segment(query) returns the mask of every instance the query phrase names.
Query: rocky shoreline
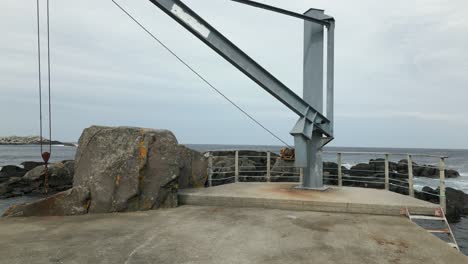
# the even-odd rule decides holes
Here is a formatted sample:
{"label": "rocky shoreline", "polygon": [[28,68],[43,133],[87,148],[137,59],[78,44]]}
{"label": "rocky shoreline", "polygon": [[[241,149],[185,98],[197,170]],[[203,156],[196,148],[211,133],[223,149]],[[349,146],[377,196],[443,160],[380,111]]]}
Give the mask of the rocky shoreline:
{"label": "rocky shoreline", "polygon": [[[37,136],[10,136],[8,137],[0,137],[0,145],[37,145],[41,144],[41,137]],[[42,143],[45,144],[60,145],[71,146],[75,146],[75,144],[66,142],[64,142],[53,140],[51,142],[47,139],[46,138],[42,138]]]}

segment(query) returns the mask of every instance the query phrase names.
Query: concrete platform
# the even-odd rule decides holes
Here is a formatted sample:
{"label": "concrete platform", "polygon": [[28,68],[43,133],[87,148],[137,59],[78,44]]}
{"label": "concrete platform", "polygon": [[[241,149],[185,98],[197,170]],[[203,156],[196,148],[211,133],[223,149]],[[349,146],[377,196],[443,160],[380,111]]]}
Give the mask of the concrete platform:
{"label": "concrete platform", "polygon": [[151,263],[234,264],[266,263],[270,264],[299,263],[401,263],[449,263],[453,264],[468,263],[468,258],[459,253],[437,238],[402,217],[298,211],[246,208],[204,207],[199,206],[183,206],[171,209],[129,213],[64,217],[40,217],[0,219],[0,263],[11,264],[74,263],[133,264]]}
{"label": "concrete platform", "polygon": [[316,191],[296,189],[297,183],[236,183],[207,188],[205,188],[179,190],[179,203],[186,205],[220,206],[243,207],[255,207],[275,209],[297,210],[331,212],[354,213],[385,215],[399,215],[401,208],[408,207],[412,213],[433,213],[437,205],[407,196],[388,191],[368,188],[344,187],[331,187],[325,191]]}

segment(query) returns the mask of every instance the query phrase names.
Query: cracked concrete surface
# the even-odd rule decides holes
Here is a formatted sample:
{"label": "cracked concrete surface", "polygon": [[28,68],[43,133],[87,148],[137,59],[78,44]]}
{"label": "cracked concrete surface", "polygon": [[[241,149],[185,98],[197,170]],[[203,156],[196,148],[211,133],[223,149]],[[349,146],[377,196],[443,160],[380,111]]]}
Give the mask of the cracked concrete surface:
{"label": "cracked concrete surface", "polygon": [[283,210],[252,208],[235,208],[196,206],[182,206],[177,208],[151,211],[116,214],[89,215],[66,217],[39,217],[0,219],[0,263],[126,263],[131,264],[152,263],[367,263],[468,263],[468,258],[457,252],[441,241],[402,217]]}

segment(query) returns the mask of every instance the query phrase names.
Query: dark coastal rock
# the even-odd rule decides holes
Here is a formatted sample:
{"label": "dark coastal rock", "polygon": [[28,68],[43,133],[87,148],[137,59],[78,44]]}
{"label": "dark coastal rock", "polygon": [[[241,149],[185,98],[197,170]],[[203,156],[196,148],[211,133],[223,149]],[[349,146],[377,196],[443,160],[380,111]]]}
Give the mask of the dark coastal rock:
{"label": "dark coastal rock", "polygon": [[350,176],[371,176],[375,174],[376,172],[373,165],[366,163],[360,163],[351,167],[349,172]]}
{"label": "dark coastal rock", "polygon": [[[378,172],[384,172],[385,168],[385,159],[381,158],[376,158],[378,159],[372,159],[369,161],[370,169]],[[389,162],[389,171],[396,171],[398,167],[398,164],[394,162],[390,161]]]}
{"label": "dark coastal rock", "polygon": [[89,213],[102,213],[132,211],[154,209],[162,207],[175,207],[177,203],[177,186],[179,173],[178,144],[174,135],[169,130],[159,130],[128,127],[107,127],[93,126],[84,130],[79,141],[79,146],[76,154],[74,183],[74,187],[81,186],[89,188],[91,196]]}
{"label": "dark coastal rock", "polygon": [[[22,173],[17,174],[21,177],[9,177],[7,181],[0,182],[0,198],[6,198],[24,195],[27,194],[42,194],[44,191],[44,181],[45,173],[44,166],[41,165],[27,172],[26,174]],[[48,193],[51,194],[66,190],[72,187],[73,181],[73,161],[69,161],[64,163],[55,163],[49,164]]]}
{"label": "dark coastal rock", "polygon": [[[446,190],[446,207],[447,205],[446,215],[449,222],[456,222],[460,220],[461,216],[468,214],[468,194],[466,194],[462,191],[448,187]],[[439,200],[440,189],[438,188],[436,189],[426,186],[422,190],[423,192],[416,191],[415,194],[416,198],[438,204]]]}
{"label": "dark coastal rock", "polygon": [[[57,192],[65,190],[70,188],[73,184],[73,175],[74,177],[73,166],[74,162],[68,162],[68,164],[62,163],[53,163],[48,165],[48,188],[53,192]],[[41,165],[33,169],[24,175],[22,180],[26,182],[36,190],[44,187],[45,170],[45,166]]]}
{"label": "dark coastal rock", "polygon": [[225,184],[234,182],[234,178],[233,178],[235,175],[234,170],[235,162],[233,156],[232,157],[228,157],[223,155],[221,156],[222,155],[213,157],[212,178],[212,184],[213,186]]}
{"label": "dark coastal rock", "polygon": [[[266,166],[267,162],[267,152],[265,151],[243,150],[238,150],[240,159],[242,157],[243,157],[253,161],[254,162],[256,167],[259,167]],[[213,151],[209,152],[214,156],[223,157],[229,157],[234,158],[235,154],[235,150],[221,150],[219,151]],[[270,160],[273,166],[275,159],[280,156],[279,155],[273,152],[270,152]]]}
{"label": "dark coastal rock", "polygon": [[10,177],[7,181],[0,183],[0,199],[8,198],[23,195],[23,192],[22,192],[18,190],[23,190],[21,189],[28,186],[26,185],[21,183],[21,177]]}
{"label": "dark coastal rock", "polygon": [[76,215],[86,214],[88,210],[90,197],[90,193],[88,189],[84,187],[78,186],[63,192],[61,192],[43,199],[29,203],[25,203],[11,206],[4,212],[3,217],[16,217],[39,216],[53,216]]}
{"label": "dark coastal rock", "polygon": [[300,171],[297,167],[296,169],[295,166],[294,161],[292,161],[284,160],[278,157],[274,163],[274,164],[271,169],[271,181],[276,182],[299,182],[300,178]]}
{"label": "dark coastal rock", "polygon": [[[440,176],[440,172],[439,168],[434,166],[425,165],[423,166],[417,166],[413,169],[414,173],[414,176],[422,177],[435,178],[439,178]],[[446,169],[445,172],[445,177],[448,178],[455,178],[459,176],[460,176],[459,172],[455,170],[451,169]]]}
{"label": "dark coastal rock", "polygon": [[[323,172],[324,184],[327,185],[338,185],[338,164],[334,162],[323,162]],[[343,166],[341,166],[342,175],[347,174],[348,172],[347,168]]]}
{"label": "dark coastal rock", "polygon": [[3,166],[0,171],[0,183],[8,180],[9,178],[14,177],[20,177],[24,176],[27,171],[24,169],[17,166],[11,165],[5,165],[7,166]]}
{"label": "dark coastal rock", "polygon": [[207,181],[208,175],[208,163],[207,158],[201,153],[186,147],[180,144],[178,148],[179,168],[180,172],[178,184],[180,188],[198,188],[205,187]]}
{"label": "dark coastal rock", "polygon": [[247,176],[245,177],[241,177],[240,176],[239,181],[254,182],[259,181],[257,182],[266,181],[266,167],[262,167],[257,170],[256,166],[258,163],[248,158],[239,158],[239,174],[242,176]]}
{"label": "dark coastal rock", "polygon": [[44,165],[44,162],[30,161],[24,161],[26,162],[22,162],[21,164],[24,168],[24,170],[29,171],[39,166]]}
{"label": "dark coastal rock", "polygon": [[[239,173],[241,177],[239,177],[239,182],[249,182],[256,181],[263,182],[267,180],[266,176],[267,164],[267,151],[239,150]],[[210,152],[213,157],[213,171],[212,180],[213,185],[225,184],[234,182],[235,160],[235,150],[221,150],[219,151],[212,151]],[[270,163],[273,168],[278,154],[270,152]]]}
{"label": "dark coastal rock", "polygon": [[455,178],[460,176],[459,172],[455,170],[451,169],[449,169],[445,171],[445,177],[448,178]]}

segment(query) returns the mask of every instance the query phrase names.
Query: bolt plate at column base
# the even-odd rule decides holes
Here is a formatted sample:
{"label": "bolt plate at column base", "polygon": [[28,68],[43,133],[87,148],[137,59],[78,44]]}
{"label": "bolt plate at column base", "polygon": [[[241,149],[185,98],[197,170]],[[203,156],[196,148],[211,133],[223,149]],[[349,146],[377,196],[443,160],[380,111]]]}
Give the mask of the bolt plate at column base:
{"label": "bolt plate at column base", "polygon": [[306,187],[299,185],[297,186],[292,187],[295,189],[307,190],[314,191],[326,191],[330,189],[330,187],[329,186],[317,187]]}

